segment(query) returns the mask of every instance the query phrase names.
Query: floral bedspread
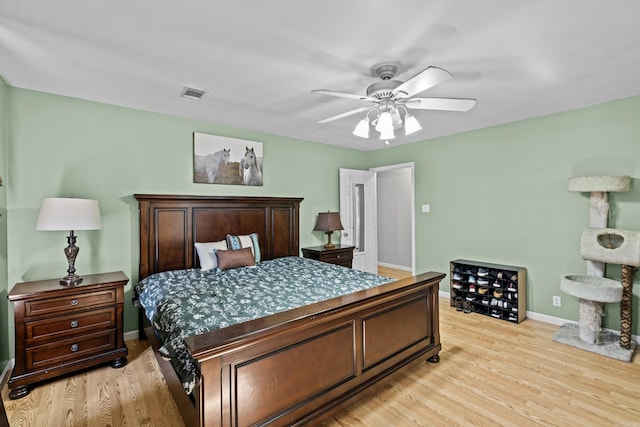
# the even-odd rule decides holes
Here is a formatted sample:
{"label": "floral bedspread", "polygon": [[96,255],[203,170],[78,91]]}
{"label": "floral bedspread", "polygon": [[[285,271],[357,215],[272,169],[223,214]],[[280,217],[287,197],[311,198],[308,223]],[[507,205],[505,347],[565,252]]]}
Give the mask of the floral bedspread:
{"label": "floral bedspread", "polygon": [[171,359],[172,364],[183,380],[183,386],[189,394],[192,390],[198,375],[197,368],[184,343],[183,338],[302,306],[376,286],[393,280],[386,277],[299,257],[286,257],[262,262],[256,266],[239,268],[217,272],[212,270],[203,272],[198,269],[177,270],[159,273],[147,277],[136,285],[134,303],[142,306],[164,344],[163,355]]}

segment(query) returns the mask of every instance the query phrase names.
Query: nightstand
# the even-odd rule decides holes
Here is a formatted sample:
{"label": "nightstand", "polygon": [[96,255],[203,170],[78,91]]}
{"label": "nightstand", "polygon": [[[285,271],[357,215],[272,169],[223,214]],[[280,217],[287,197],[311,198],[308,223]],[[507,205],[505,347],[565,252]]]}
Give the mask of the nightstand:
{"label": "nightstand", "polygon": [[123,339],[123,319],[124,287],[129,280],[123,271],[83,276],[83,282],[70,288],[61,286],[58,279],[17,283],[7,297],[13,303],[15,324],[15,364],[8,386],[11,390],[9,397],[14,400],[30,394],[31,384],[108,362],[116,369],[126,365],[128,350]]}
{"label": "nightstand", "polygon": [[336,244],[334,248],[328,249],[321,246],[302,248],[302,253],[305,258],[313,259],[324,262],[343,266],[351,268],[352,265],[354,246],[345,246]]}

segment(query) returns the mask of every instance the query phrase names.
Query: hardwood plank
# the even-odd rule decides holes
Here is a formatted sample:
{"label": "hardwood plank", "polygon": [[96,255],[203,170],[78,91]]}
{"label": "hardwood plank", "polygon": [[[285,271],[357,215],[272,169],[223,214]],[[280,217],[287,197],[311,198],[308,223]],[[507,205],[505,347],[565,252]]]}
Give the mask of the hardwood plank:
{"label": "hardwood plank", "polygon": [[402,373],[391,384],[375,387],[370,398],[365,398],[327,422],[325,426],[364,426],[379,425],[380,420],[396,419],[395,425],[430,426],[550,426],[591,426],[636,425],[640,419],[640,401],[639,362],[637,357],[630,363],[621,362],[551,341],[558,326],[527,320],[518,325],[475,314],[463,314],[450,307],[447,300],[441,300],[441,335],[443,346],[440,364],[422,364]]}
{"label": "hardwood plank", "polygon": [[378,268],[378,274],[384,276],[396,279],[401,279],[413,276],[410,271],[402,270],[379,265]]}
{"label": "hardwood plank", "polygon": [[129,349],[128,363],[124,368],[114,369],[107,365],[78,374],[43,383],[35,387],[31,393],[23,399],[13,400],[8,399],[8,387],[3,383],[1,396],[11,427],[71,426],[76,427],[133,426],[170,427],[185,426],[169,393],[154,356],[146,341],[131,340],[126,342]]}
{"label": "hardwood plank", "polygon": [[[440,325],[443,347],[440,364],[423,363],[395,375],[391,382],[378,385],[364,393],[359,401],[325,422],[328,427],[415,426],[637,426],[640,419],[640,360],[636,355],[631,363],[622,362],[551,341],[557,326],[531,320],[516,324],[471,313],[456,312],[445,299],[440,300]],[[39,385],[26,398],[10,401],[6,384],[2,388],[2,397],[11,426],[162,426],[171,427],[184,425],[146,341],[127,341],[130,352],[128,365],[119,370],[107,366]]]}

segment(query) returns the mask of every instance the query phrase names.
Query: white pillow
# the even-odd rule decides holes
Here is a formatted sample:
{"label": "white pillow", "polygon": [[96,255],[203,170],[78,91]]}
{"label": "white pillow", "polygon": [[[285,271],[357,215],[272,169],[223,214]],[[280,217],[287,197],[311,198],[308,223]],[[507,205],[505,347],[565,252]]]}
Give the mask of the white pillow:
{"label": "white pillow", "polygon": [[227,250],[227,243],[225,239],[221,241],[213,242],[198,242],[194,244],[196,249],[201,267],[201,271],[206,271],[218,268],[217,267],[217,259],[214,253],[214,249],[219,250]]}

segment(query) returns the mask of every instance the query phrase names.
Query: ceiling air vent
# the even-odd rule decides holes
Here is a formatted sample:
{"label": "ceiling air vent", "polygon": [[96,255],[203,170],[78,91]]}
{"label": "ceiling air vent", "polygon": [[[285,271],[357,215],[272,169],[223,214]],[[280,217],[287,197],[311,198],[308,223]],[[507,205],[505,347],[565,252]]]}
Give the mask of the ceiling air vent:
{"label": "ceiling air vent", "polygon": [[193,88],[185,87],[181,95],[182,97],[190,99],[199,100],[206,94],[206,91],[204,90],[197,89]]}

